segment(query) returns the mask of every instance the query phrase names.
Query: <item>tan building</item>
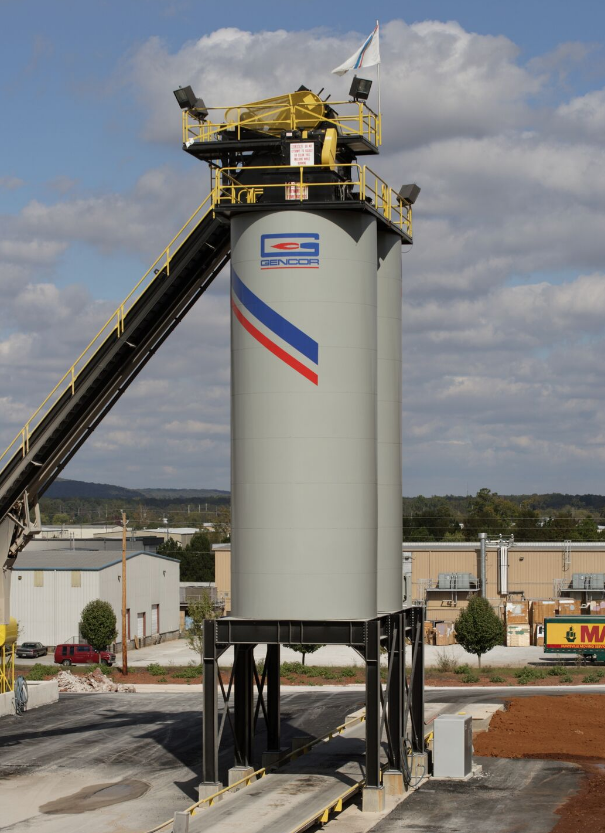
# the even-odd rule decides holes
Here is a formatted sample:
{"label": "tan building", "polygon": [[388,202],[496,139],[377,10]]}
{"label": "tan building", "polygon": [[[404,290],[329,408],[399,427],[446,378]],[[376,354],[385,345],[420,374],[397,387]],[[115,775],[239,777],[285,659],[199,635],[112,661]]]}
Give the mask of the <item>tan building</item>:
{"label": "tan building", "polygon": [[[488,542],[486,549],[486,596],[497,611],[502,615],[507,601],[558,599],[562,597],[576,599],[587,612],[591,602],[595,605],[605,598],[603,583],[605,576],[605,543],[560,542],[556,543],[516,542],[508,545],[498,542]],[[470,596],[480,591],[480,543],[403,543],[404,562],[411,562],[411,599],[414,604],[426,603],[427,609],[426,619],[433,621],[453,621],[466,605]]]}
{"label": "tan building", "polygon": [[[590,603],[595,609],[603,599],[603,612],[605,616],[605,592],[602,581],[605,577],[605,543],[555,543],[515,542],[507,547],[503,542],[488,542],[486,549],[486,597],[503,618],[506,603],[512,601],[572,598],[578,601],[588,613]],[[426,619],[435,622],[450,622],[455,620],[472,595],[480,592],[480,546],[478,542],[423,543],[403,542],[402,547],[402,568],[404,576],[404,605],[426,603]],[[214,544],[217,598],[225,601],[225,615],[231,611],[231,552],[228,544]]]}
{"label": "tan building", "polygon": [[213,545],[213,549],[215,556],[215,579],[217,599],[224,602],[224,611],[225,615],[229,615],[231,611],[231,547],[228,542],[227,544],[217,544]]}

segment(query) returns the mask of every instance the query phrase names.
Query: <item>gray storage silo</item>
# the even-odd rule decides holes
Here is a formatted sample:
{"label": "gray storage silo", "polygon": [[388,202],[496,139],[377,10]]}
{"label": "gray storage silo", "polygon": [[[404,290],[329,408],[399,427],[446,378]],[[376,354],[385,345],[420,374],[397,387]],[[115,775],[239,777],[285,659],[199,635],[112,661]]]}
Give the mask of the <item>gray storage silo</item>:
{"label": "gray storage silo", "polygon": [[402,297],[401,238],[397,233],[380,228],[378,234],[377,316],[377,488],[378,510],[377,551],[377,609],[379,614],[400,610],[403,603],[402,557],[402,474],[401,420],[402,408]]}
{"label": "gray storage silo", "polygon": [[[237,215],[231,220],[232,264],[232,615],[249,618],[361,619],[376,616],[377,537],[376,448],[377,231],[375,217],[362,212],[267,211]],[[401,608],[401,563],[397,582],[391,596],[400,598],[390,609]]]}

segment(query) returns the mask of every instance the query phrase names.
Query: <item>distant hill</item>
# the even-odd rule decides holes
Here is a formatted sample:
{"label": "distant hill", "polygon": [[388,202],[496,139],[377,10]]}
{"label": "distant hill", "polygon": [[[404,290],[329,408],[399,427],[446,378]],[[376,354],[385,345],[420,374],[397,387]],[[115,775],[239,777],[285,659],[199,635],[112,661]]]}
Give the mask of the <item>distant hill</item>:
{"label": "distant hill", "polygon": [[229,491],[213,489],[133,489],[112,485],[65,479],[57,479],[49,488],[45,494],[45,498],[56,499],[89,498],[93,499],[126,500],[159,499],[167,500],[182,498],[190,499],[229,496]]}

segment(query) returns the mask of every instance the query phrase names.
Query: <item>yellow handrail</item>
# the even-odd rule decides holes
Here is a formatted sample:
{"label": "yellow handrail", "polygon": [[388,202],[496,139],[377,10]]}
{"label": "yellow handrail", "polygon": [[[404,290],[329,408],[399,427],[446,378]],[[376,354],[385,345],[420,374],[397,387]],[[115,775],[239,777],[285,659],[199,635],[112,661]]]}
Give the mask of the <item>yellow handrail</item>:
{"label": "yellow handrail", "polygon": [[[234,131],[238,140],[242,138],[241,131],[247,129],[277,137],[284,129],[296,129],[307,130],[320,123],[337,128],[342,136],[360,135],[376,146],[381,145],[381,116],[370,109],[365,102],[343,101],[331,102],[329,107],[346,107],[350,109],[350,113],[318,116],[316,105],[302,103],[278,104],[262,107],[262,117],[251,108],[254,104],[261,105],[262,102],[232,107],[215,106],[207,108],[209,116],[203,121],[199,121],[192,112],[185,110],[182,116],[183,142],[186,146],[195,141],[206,142],[215,141],[220,133],[227,131]],[[216,113],[221,115],[216,118],[211,117]]]}
{"label": "yellow handrail", "polygon": [[[224,203],[236,204],[247,203],[255,203],[264,189],[284,188],[292,184],[299,188],[295,201],[304,202],[307,198],[308,189],[329,186],[354,186],[359,188],[359,194],[354,196],[362,203],[370,196],[374,208],[387,220],[411,237],[412,233],[412,211],[411,206],[403,202],[398,194],[379,176],[367,166],[356,163],[339,164],[339,169],[348,169],[351,174],[347,180],[324,179],[312,182],[305,181],[304,172],[308,170],[330,170],[324,165],[292,166],[247,166],[244,170],[247,178],[252,171],[279,170],[292,171],[292,182],[268,182],[264,181],[240,183],[237,179],[237,174],[243,173],[242,169],[234,166],[213,170],[213,200],[215,207]],[[354,194],[348,194],[350,199]]]}
{"label": "yellow handrail", "polygon": [[[0,456],[0,463],[19,442],[24,458],[29,451],[29,442],[32,432],[50,408],[43,411],[53,397],[58,394],[57,399],[68,390],[75,394],[75,383],[79,375],[85,368],[112,332],[116,331],[119,339],[124,332],[124,322],[126,316],[135,303],[134,296],[151,274],[151,278],[136,300],[153,284],[165,266],[168,274],[170,260],[199,224],[213,210],[212,193],[203,201],[173,238],[90,342],[40,405]],[[190,226],[206,205],[206,210],[193,226]],[[166,263],[156,270],[157,264],[166,256]],[[87,361],[78,369],[85,356]],[[35,425],[31,424],[39,417]],[[178,246],[174,246],[178,239]],[[179,239],[185,232],[185,236]]]}

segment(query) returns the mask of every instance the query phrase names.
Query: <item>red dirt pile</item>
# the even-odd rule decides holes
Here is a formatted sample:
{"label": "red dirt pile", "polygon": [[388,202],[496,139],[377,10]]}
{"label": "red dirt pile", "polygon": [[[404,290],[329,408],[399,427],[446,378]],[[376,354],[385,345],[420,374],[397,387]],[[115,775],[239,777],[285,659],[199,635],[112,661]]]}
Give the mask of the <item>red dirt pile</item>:
{"label": "red dirt pile", "polygon": [[581,764],[586,774],[581,790],[559,809],[560,820],[552,833],[605,833],[605,773],[603,769],[605,762],[605,697],[601,695],[571,695],[567,696],[540,696],[512,699],[506,711],[496,713],[491,721],[489,731],[478,734],[474,739],[474,750],[477,755],[494,757],[555,759]]}

